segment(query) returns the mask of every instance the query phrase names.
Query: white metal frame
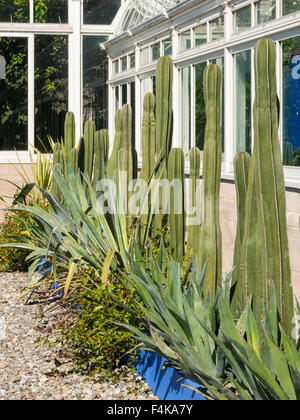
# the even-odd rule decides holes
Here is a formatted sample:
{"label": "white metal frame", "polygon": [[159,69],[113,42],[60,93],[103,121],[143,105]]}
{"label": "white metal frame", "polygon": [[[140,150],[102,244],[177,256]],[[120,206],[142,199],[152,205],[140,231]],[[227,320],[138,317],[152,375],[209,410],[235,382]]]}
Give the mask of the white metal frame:
{"label": "white metal frame", "polygon": [[[255,27],[256,3],[261,0],[213,0],[206,2],[199,0],[190,1],[190,9],[184,13],[180,13],[180,8],[168,11],[169,19],[152,26],[150,21],[148,25],[124,36],[121,40],[117,38],[108,42],[106,47],[108,55],[112,54],[115,60],[118,56],[118,51],[127,50],[135,45],[137,66],[135,71],[136,83],[136,92],[140,92],[140,83],[143,78],[148,77],[155,72],[155,63],[151,62],[141,67],[138,57],[141,48],[149,46],[153,43],[154,36],[161,34],[161,41],[168,30],[172,31],[173,47],[174,75],[174,146],[180,145],[180,80],[179,72],[182,67],[191,66],[193,79],[194,75],[194,65],[201,62],[223,56],[224,60],[225,130],[225,146],[222,176],[226,179],[233,179],[233,161],[235,153],[234,128],[234,81],[233,77],[234,65],[234,55],[239,52],[250,49],[253,53],[257,40],[263,37],[270,37],[275,41],[277,50],[277,73],[278,83],[281,79],[281,53],[280,42],[285,39],[300,35],[300,11],[286,16],[281,16],[281,0],[276,0],[277,10],[276,19]],[[206,22],[208,31],[210,22],[224,13],[224,39],[207,43],[180,53],[178,47],[178,38],[183,31],[192,30],[198,25]],[[249,5],[251,6],[252,22],[251,28],[237,33],[233,33],[233,13]],[[285,173],[288,186],[295,188],[300,188],[300,168],[286,167]],[[110,88],[122,83],[122,77],[127,78],[125,74],[112,75],[109,81]],[[141,126],[136,124],[136,144],[139,151],[141,139]],[[140,98],[136,102],[136,110],[140,111]],[[192,100],[192,123],[194,118],[194,103]],[[252,75],[254,81],[254,67],[252,59]],[[113,119],[110,117],[111,125],[109,129],[113,129]],[[192,88],[192,97],[196,94]],[[252,84],[253,94],[254,96],[254,84]],[[279,89],[279,95],[283,96]]]}
{"label": "white metal frame", "polygon": [[[76,121],[76,138],[79,139],[82,133],[82,86],[82,39],[84,35],[93,36],[105,36],[110,37],[115,32],[116,20],[110,25],[83,25],[83,0],[68,0],[68,14],[69,16],[67,24],[42,24],[34,23],[34,0],[30,0],[30,17],[28,23],[0,23],[0,37],[21,37],[28,38],[28,151],[17,152],[23,164],[30,163],[30,157],[29,153],[34,144],[34,42],[34,36],[38,34],[52,34],[67,35],[69,40],[68,45],[68,95],[69,111],[74,112]],[[4,151],[0,153],[0,164],[11,162],[18,163],[18,157],[14,151]],[[124,4],[126,0],[121,0]],[[112,74],[110,65],[110,75]],[[116,18],[118,18],[119,12]]]}

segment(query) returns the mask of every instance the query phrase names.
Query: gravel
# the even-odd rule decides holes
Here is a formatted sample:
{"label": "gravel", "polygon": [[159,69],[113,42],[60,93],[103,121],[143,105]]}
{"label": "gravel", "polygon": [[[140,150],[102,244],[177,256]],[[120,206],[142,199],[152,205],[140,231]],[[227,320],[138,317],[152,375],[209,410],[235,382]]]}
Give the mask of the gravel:
{"label": "gravel", "polygon": [[0,400],[152,400],[156,399],[149,388],[138,375],[131,373],[127,367],[118,368],[126,374],[115,384],[108,380],[102,384],[97,377],[93,379],[75,371],[71,357],[64,354],[58,345],[49,345],[45,339],[40,340],[49,326],[49,333],[48,339],[51,343],[51,326],[59,321],[60,314],[59,310],[45,312],[41,312],[41,303],[45,308],[49,303],[43,301],[44,295],[35,296],[35,301],[17,300],[26,284],[27,275],[22,273],[0,273]]}

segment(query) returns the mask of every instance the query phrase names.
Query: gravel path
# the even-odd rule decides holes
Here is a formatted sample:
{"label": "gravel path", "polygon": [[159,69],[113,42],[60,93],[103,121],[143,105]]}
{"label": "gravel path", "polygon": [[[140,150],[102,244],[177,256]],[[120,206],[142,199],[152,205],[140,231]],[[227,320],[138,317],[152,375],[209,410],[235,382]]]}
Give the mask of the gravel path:
{"label": "gravel path", "polygon": [[41,306],[36,302],[27,303],[17,300],[26,282],[26,275],[18,273],[0,273],[0,400],[131,400],[135,399],[144,400],[151,400],[156,399],[147,386],[142,382],[140,377],[128,373],[115,385],[110,382],[100,383],[95,379],[91,379],[73,370],[72,360],[67,358],[58,348],[44,344],[41,340],[41,327],[46,328],[56,322],[58,318],[58,313],[48,312],[41,318]]}

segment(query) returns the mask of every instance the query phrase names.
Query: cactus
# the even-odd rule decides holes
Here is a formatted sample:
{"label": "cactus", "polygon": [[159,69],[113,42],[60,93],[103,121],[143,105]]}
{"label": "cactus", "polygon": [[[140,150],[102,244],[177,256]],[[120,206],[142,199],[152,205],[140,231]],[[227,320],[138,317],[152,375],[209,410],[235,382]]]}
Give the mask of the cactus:
{"label": "cactus", "polygon": [[64,151],[65,159],[67,163],[70,163],[71,156],[71,152],[75,147],[76,140],[75,139],[75,133],[76,129],[75,120],[74,114],[72,112],[68,112],[66,115],[64,129]]}
{"label": "cactus", "polygon": [[[129,212],[128,211],[128,203],[133,193],[129,191],[129,187],[133,182],[137,173],[137,156],[133,147],[132,136],[132,110],[130,105],[124,105],[121,113],[122,135],[121,133],[122,143],[122,147],[120,151],[120,170],[126,172],[127,177],[126,182],[128,184],[123,187],[126,189],[126,202],[124,203],[125,211]],[[129,227],[131,222],[131,217],[128,213],[127,221]]]}
{"label": "cactus", "polygon": [[[256,95],[254,106],[254,149],[250,172],[246,206],[249,210],[246,214],[245,228],[241,264],[242,281],[247,287],[248,296],[252,295],[255,314],[260,320],[263,316],[263,300],[267,305],[270,300],[271,289],[274,281],[282,324],[287,334],[291,333],[293,314],[293,296],[286,221],[286,209],[285,186],[280,145],[278,135],[278,103],[276,89],[276,56],[274,43],[270,40],[263,39],[258,42],[255,51],[255,91]],[[252,184],[255,191],[251,194]]]}
{"label": "cactus", "polygon": [[122,146],[122,119],[121,117],[122,113],[121,109],[116,112],[115,119],[115,134],[113,150],[111,156],[108,161],[107,166],[107,176],[109,179],[113,179],[119,152],[121,150]]}
{"label": "cactus", "polygon": [[105,177],[109,151],[109,134],[107,130],[102,130],[95,133],[95,152],[94,175],[94,186],[96,189],[97,182]]}
{"label": "cactus", "polygon": [[85,124],[84,131],[84,173],[85,177],[91,180],[92,179],[94,163],[94,150],[95,128],[95,123],[91,121],[87,121]]}
{"label": "cactus", "polygon": [[170,204],[170,214],[169,218],[170,236],[170,241],[171,247],[174,251],[174,257],[177,262],[183,259],[185,252],[185,233],[186,229],[185,218],[185,209],[184,205],[185,195],[185,175],[184,171],[185,167],[184,153],[182,149],[178,148],[175,148],[171,150],[169,158],[169,165],[168,169],[170,185],[171,185]]}
{"label": "cactus", "polygon": [[196,213],[200,211],[199,204],[199,192],[197,188],[200,183],[200,181],[201,152],[196,146],[190,150],[189,154],[190,164],[190,188],[189,192],[190,198],[190,207],[197,210],[192,214],[190,214],[190,218],[197,219],[199,216],[199,220],[193,220],[193,224],[189,225],[188,234],[187,255],[195,255],[197,252],[199,244],[200,228],[200,216]]}
{"label": "cactus", "polygon": [[140,178],[145,180],[148,184],[155,167],[155,135],[156,125],[154,112],[155,102],[155,97],[151,92],[145,95],[143,107],[142,134],[142,167],[140,175]]}
{"label": "cactus", "polygon": [[[173,84],[173,63],[171,58],[167,57],[161,57],[157,63],[156,80],[156,147],[157,159],[161,160],[161,178],[167,178],[168,162],[169,154],[172,146],[173,126],[172,94]],[[163,226],[164,218],[162,214],[162,196],[160,192],[159,199],[159,214],[154,215],[154,231],[159,235]]]}
{"label": "cactus", "polygon": [[77,148],[73,148],[71,151],[70,162],[70,166],[72,171],[77,175],[78,171],[78,154],[79,156],[78,150]]}
{"label": "cactus", "polygon": [[[142,131],[142,167],[140,175],[140,179],[143,179],[148,185],[155,168],[155,136],[156,124],[154,112],[155,102],[155,96],[151,93],[147,93],[144,99],[143,108]],[[148,217],[146,215],[142,215],[141,219],[142,227],[146,226]],[[148,211],[150,211],[151,204],[149,196],[148,199]]]}
{"label": "cactus", "polygon": [[246,300],[247,286],[240,281],[241,277],[240,268],[241,259],[245,225],[246,211],[247,209],[246,204],[246,200],[248,188],[249,177],[251,158],[249,154],[245,152],[237,154],[234,160],[234,167],[237,203],[237,228],[235,244],[234,259],[234,269],[232,281],[236,285],[232,303],[233,313],[235,318],[239,318],[243,309],[246,305]]}
{"label": "cactus", "polygon": [[204,91],[206,110],[206,125],[204,151],[203,166],[204,192],[204,199],[203,222],[201,227],[200,240],[200,245],[198,249],[198,262],[201,269],[208,260],[207,272],[203,286],[205,295],[210,290],[211,295],[215,296],[217,286],[222,280],[222,241],[219,217],[219,210],[222,150],[220,126],[221,127],[220,99],[221,91],[221,70],[217,65],[213,64],[205,68],[204,77]]}
{"label": "cactus", "polygon": [[78,144],[77,148],[78,152],[78,168],[82,174],[84,173],[84,169],[85,151],[84,139],[85,138],[81,137]]}

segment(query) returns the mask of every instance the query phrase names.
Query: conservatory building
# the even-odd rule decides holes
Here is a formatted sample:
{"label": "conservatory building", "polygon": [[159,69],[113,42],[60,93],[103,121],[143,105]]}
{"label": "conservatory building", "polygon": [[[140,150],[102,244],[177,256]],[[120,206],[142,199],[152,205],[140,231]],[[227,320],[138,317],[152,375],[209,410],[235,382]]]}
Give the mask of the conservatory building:
{"label": "conservatory building", "polygon": [[[97,129],[108,128],[113,139],[115,111],[128,102],[133,108],[135,146],[141,159],[141,128],[143,101],[146,92],[156,92],[156,63],[160,56],[170,56],[174,63],[174,90],[173,95],[174,123],[173,146],[182,148],[186,154],[195,145],[203,151],[204,134],[206,121],[203,90],[203,74],[207,63],[217,63],[222,71],[222,139],[223,153],[221,203],[221,217],[225,268],[231,270],[236,224],[236,205],[233,168],[234,157],[237,152],[246,151],[251,153],[253,145],[252,107],[254,99],[254,48],[260,37],[272,38],[276,43],[278,95],[281,103],[280,136],[286,181],[290,248],[294,282],[298,282],[298,298],[300,298],[300,234],[299,230],[300,200],[300,0],[23,0],[0,0],[0,178],[10,176],[14,183],[17,178],[7,160],[18,163],[16,151],[23,164],[29,163],[29,152],[33,146],[47,150],[50,135],[55,140],[63,135],[64,116],[68,110],[75,112],[77,137],[81,137],[85,121],[92,119],[96,122]],[[8,187],[1,183],[1,193]]]}

